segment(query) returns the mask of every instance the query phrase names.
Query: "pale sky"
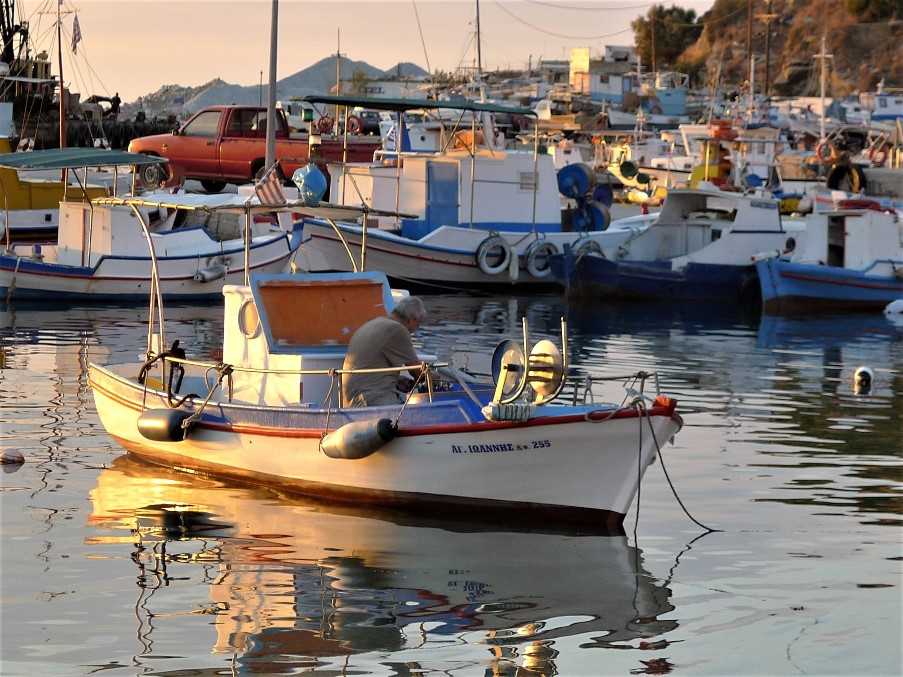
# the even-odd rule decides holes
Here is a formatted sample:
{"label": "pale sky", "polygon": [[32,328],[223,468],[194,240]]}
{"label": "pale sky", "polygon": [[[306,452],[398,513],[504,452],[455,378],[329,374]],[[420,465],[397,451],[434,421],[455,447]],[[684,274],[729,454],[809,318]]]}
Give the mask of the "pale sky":
{"label": "pale sky", "polygon": [[[131,101],[166,84],[198,85],[217,77],[241,85],[257,84],[262,69],[267,74],[271,0],[181,0],[175,3],[156,0],[64,0],[64,11],[77,11],[82,37],[74,59],[70,49],[73,15],[64,16],[64,74],[69,87],[85,96],[118,92],[123,101]],[[349,59],[366,61],[382,69],[404,60],[427,67],[412,0],[279,0],[278,78],[286,77],[336,51],[336,30],[341,28],[341,50]],[[599,52],[605,44],[633,44],[629,21],[648,10],[651,0],[480,0],[483,68],[525,67],[529,57],[566,58],[571,47],[590,46]],[[453,70],[459,63],[473,64],[474,0],[416,0],[431,69]],[[30,18],[33,43],[53,54],[54,72],[56,43],[53,25],[58,0],[16,0],[20,16]],[[714,0],[666,0],[666,5],[677,4],[703,13]],[[39,15],[37,10],[51,11],[52,15]]]}

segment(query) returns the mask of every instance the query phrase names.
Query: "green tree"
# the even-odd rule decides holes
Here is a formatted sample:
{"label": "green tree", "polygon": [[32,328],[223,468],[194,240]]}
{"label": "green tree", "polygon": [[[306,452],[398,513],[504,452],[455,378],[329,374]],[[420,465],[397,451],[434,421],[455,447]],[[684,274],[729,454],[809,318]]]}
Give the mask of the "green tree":
{"label": "green tree", "polygon": [[672,67],[680,55],[697,40],[704,26],[697,21],[697,16],[694,10],[673,6],[666,9],[664,5],[652,5],[645,16],[638,16],[631,24],[635,34],[635,46],[644,63],[656,68]]}
{"label": "green tree", "polygon": [[844,4],[848,12],[863,21],[873,21],[877,20],[903,17],[903,0],[845,0]]}

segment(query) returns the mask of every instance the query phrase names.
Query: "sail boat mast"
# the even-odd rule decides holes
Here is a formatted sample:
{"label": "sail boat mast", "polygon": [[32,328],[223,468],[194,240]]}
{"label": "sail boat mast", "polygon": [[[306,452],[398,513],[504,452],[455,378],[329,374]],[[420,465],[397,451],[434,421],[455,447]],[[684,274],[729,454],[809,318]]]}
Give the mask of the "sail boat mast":
{"label": "sail boat mast", "polygon": [[479,0],[476,0],[476,22],[475,26],[476,30],[476,43],[477,65],[477,76],[478,82],[482,82],[482,69],[481,46],[480,17],[480,7]]}
{"label": "sail boat mast", "polygon": [[[62,2],[57,2],[57,44],[58,58],[59,80],[59,148],[66,148],[66,123],[65,92],[63,70],[63,66],[61,32],[61,8]],[[65,181],[65,169],[63,176]]]}

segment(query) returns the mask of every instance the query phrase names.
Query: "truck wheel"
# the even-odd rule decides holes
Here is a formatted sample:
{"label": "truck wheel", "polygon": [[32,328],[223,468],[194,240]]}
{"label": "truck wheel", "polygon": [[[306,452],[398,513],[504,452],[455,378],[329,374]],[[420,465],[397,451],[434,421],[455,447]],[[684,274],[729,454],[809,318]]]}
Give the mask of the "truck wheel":
{"label": "truck wheel", "polygon": [[222,191],[227,185],[225,181],[213,180],[201,180],[200,182],[202,186],[206,193],[218,193]]}

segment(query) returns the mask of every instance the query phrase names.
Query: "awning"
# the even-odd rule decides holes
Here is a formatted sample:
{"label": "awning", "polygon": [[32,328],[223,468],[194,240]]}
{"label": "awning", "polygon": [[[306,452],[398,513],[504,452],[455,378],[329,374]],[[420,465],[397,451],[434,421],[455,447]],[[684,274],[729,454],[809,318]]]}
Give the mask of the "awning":
{"label": "awning", "polygon": [[32,170],[75,169],[86,167],[107,166],[125,166],[155,164],[169,162],[166,158],[124,151],[74,147],[67,148],[0,154],[0,167],[10,168],[18,170]]}
{"label": "awning", "polygon": [[399,112],[422,109],[435,110],[444,109],[479,112],[487,112],[531,116],[536,116],[535,112],[528,108],[510,107],[502,106],[497,104],[471,101],[441,101],[426,99],[410,99],[323,95],[307,95],[300,100],[313,104],[337,105]]}
{"label": "awning", "polygon": [[[190,211],[223,212],[242,214],[248,213],[291,212],[314,218],[321,218],[335,220],[354,220],[364,215],[383,216],[396,216],[395,212],[322,203],[315,207],[309,206],[300,201],[290,201],[283,205],[272,205],[262,204],[256,196],[245,197],[234,193],[230,194],[205,195],[189,193],[180,193],[171,195],[161,192],[135,197],[103,197],[92,200],[95,205],[131,206],[164,209],[178,209]],[[403,218],[417,218],[416,215],[399,214]]]}

